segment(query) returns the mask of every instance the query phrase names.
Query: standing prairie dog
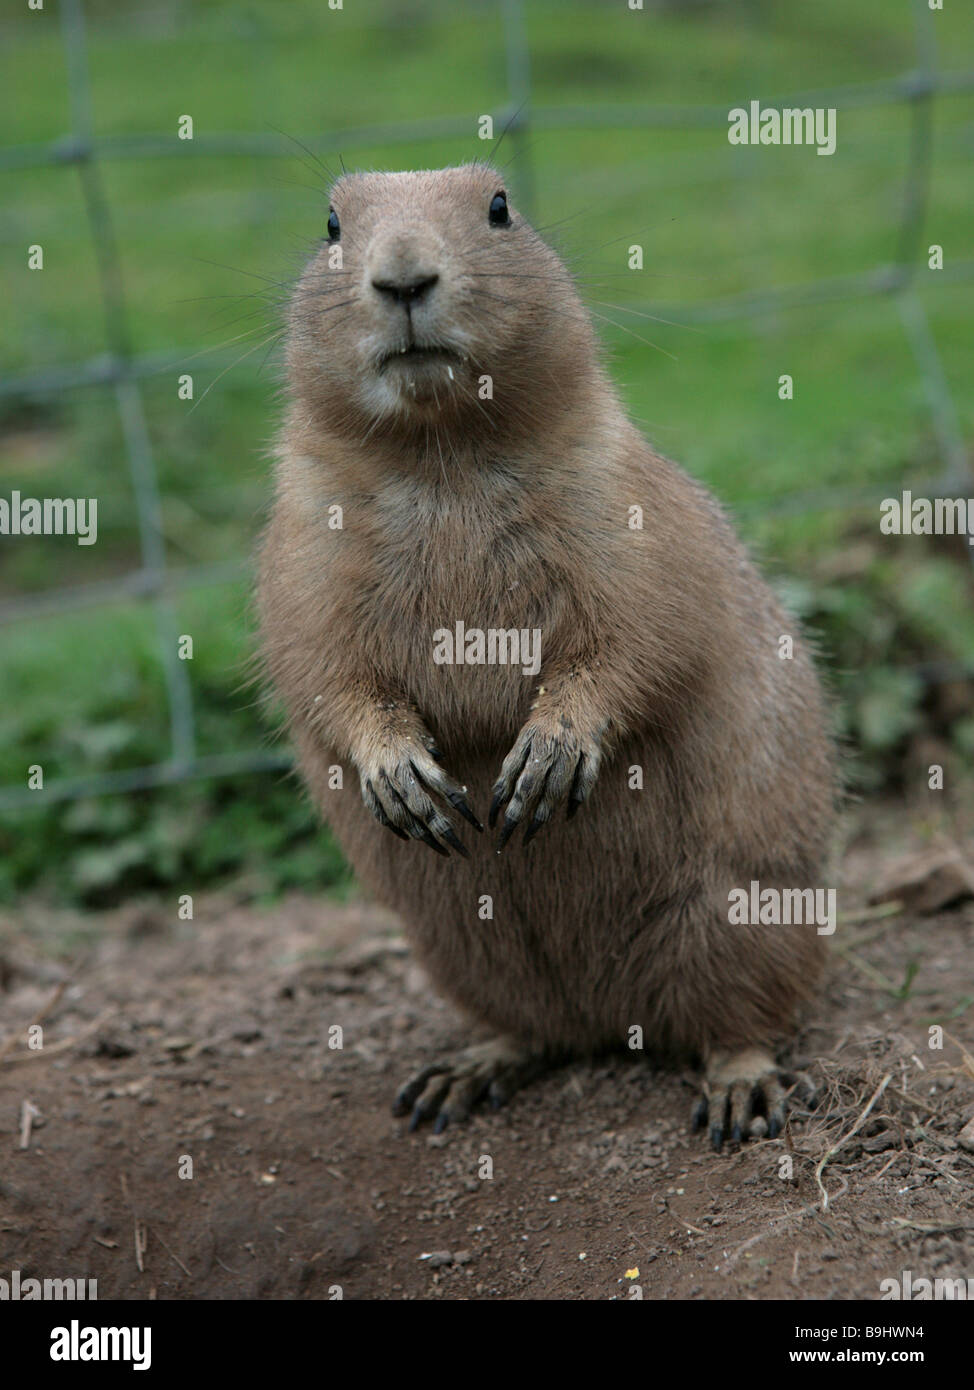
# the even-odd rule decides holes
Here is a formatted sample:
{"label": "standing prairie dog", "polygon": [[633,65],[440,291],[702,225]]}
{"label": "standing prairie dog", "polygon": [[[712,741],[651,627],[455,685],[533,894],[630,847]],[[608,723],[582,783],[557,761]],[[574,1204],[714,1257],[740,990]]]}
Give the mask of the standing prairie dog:
{"label": "standing prairie dog", "polygon": [[[565,265],[510,204],[499,172],[477,164],[435,171],[344,175],[333,187],[327,237],[299,279],[290,309],[287,360],[290,403],[277,450],[277,496],[262,547],[258,599],[265,666],[284,703],[303,776],[363,885],[401,914],[416,952],[435,983],[488,1037],[420,1071],[399,1090],[397,1109],[441,1128],[485,1097],[498,1102],[553,1060],[617,1046],[703,1062],[712,1141],[781,1129],[786,1095],[773,1051],[819,978],[825,950],[817,926],[733,922],[728,903],[735,889],[803,890],[820,884],[834,806],[833,758],[818,685],[803,643],[707,491],[654,451],[628,420],[602,365],[591,323]],[[509,660],[514,630],[541,649]]]}

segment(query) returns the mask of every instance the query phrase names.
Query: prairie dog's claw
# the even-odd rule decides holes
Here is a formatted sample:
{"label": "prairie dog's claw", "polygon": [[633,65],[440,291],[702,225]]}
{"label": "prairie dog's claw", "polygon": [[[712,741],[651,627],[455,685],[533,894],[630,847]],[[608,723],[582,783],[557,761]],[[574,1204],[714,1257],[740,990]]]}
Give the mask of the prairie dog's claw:
{"label": "prairie dog's claw", "polygon": [[749,1138],[776,1138],[785,1127],[789,1098],[796,1092],[808,1105],[814,1105],[816,1097],[814,1085],[804,1074],[797,1075],[792,1084],[770,1054],[762,1049],[752,1048],[736,1052],[714,1051],[708,1062],[703,1096],[695,1108],[691,1127],[696,1130],[709,1120],[709,1134],[714,1149],[719,1152],[726,1137],[740,1145]]}
{"label": "prairie dog's claw", "polygon": [[448,857],[451,849],[469,859],[469,854],[447,816],[434,801],[431,794],[442,798],[480,832],[483,828],[466,801],[466,789],[455,782],[436,760],[439,750],[430,738],[420,740],[403,736],[398,742],[387,741],[364,765],[359,765],[361,791],[365,805],[378,822],[400,838],[420,840],[440,856]]}
{"label": "prairie dog's claw", "polygon": [[493,829],[502,806],[506,807],[497,848],[502,850],[520,824],[528,822],[523,841],[526,846],[552,816],[559,803],[567,799],[569,819],[589,795],[597,778],[601,757],[600,739],[596,736],[582,737],[565,718],[556,725],[529,723],[523,728],[512,750],[503,763],[500,776],[494,787],[488,822]]}

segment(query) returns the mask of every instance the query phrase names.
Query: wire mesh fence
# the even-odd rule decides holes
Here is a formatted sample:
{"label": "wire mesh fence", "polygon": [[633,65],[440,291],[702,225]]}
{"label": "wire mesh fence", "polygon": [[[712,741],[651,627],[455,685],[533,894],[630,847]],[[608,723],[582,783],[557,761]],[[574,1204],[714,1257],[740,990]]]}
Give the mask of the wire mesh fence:
{"label": "wire mesh fence", "polygon": [[[165,761],[97,775],[59,778],[44,787],[45,801],[140,790],[195,778],[211,778],[289,766],[287,754],[258,749],[210,757],[198,754],[192,686],[186,662],[178,656],[179,631],[172,598],[182,589],[222,581],[245,566],[170,567],[161,522],[159,483],[143,398],[144,379],[184,365],[176,354],[134,353],[116,227],[101,170],[105,162],[186,157],[186,146],[173,135],[94,136],[84,0],[60,0],[60,16],[71,120],[69,132],[55,141],[0,150],[0,170],[10,173],[46,167],[76,173],[97,265],[107,353],[81,362],[12,375],[0,383],[0,396],[45,399],[74,388],[110,388],[114,395],[136,508],[141,563],[123,576],[83,586],[49,591],[0,602],[0,623],[11,623],[124,600],[144,601],[155,625],[168,702],[170,753]],[[680,305],[677,312],[687,326],[753,319],[798,307],[883,296],[893,300],[923,388],[942,469],[928,484],[934,495],[953,496],[970,489],[968,458],[958,415],[916,279],[920,263],[933,163],[932,129],[936,102],[951,95],[974,91],[974,72],[937,72],[931,11],[925,0],[903,0],[916,8],[915,66],[895,79],[786,95],[765,105],[846,110],[904,104],[909,112],[909,141],[899,205],[896,251],[892,261],[863,272]],[[496,0],[503,22],[507,99],[493,117],[511,146],[523,206],[533,207],[534,184],[529,136],[542,131],[636,127],[688,130],[727,127],[727,106],[536,106],[532,103],[531,60],[521,0]],[[300,143],[316,155],[374,146],[438,141],[470,135],[470,117],[466,116],[366,126],[301,136]],[[199,133],[192,142],[192,156],[281,157],[281,138],[271,132]],[[844,495],[802,490],[759,510],[771,514],[861,504],[876,494],[850,487]],[[36,793],[25,787],[0,788],[0,810],[36,802]],[[974,281],[974,260],[954,262],[942,281]]]}

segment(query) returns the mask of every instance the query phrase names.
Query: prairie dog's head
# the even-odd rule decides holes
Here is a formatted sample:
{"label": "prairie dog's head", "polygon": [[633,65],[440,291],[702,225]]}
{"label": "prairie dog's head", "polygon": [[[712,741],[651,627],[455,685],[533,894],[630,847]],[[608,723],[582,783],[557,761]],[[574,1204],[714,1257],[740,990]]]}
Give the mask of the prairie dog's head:
{"label": "prairie dog's head", "polygon": [[300,401],[337,429],[417,432],[473,426],[489,431],[545,413],[538,408],[559,391],[572,392],[572,375],[592,356],[594,335],[565,265],[518,214],[499,171],[477,164],[433,171],[347,174],[332,189],[327,235],[298,282],[290,310],[287,372]]}

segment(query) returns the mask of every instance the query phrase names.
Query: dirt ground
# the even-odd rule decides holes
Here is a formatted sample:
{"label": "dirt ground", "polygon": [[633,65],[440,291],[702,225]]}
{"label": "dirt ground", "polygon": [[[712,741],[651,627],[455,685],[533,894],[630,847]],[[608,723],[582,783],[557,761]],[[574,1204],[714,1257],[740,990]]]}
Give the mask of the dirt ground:
{"label": "dirt ground", "polygon": [[[908,851],[929,848],[933,832],[926,813],[860,805],[851,813],[840,882],[840,914],[826,992],[790,1056],[810,1068],[824,1098],[813,1112],[798,1103],[783,1137],[715,1152],[687,1126],[695,1095],[693,1074],[657,1071],[641,1057],[578,1063],[540,1079],[502,1110],[479,1112],[462,1128],[410,1134],[390,1110],[395,1088],[416,1067],[466,1040],[458,1017],[432,994],[391,917],[375,906],[296,897],[262,908],[229,893],[195,900],[193,921],[179,920],[175,904],[133,903],[103,914],[66,914],[32,903],[0,921],[0,1273],[97,1279],[99,1298],[615,1299],[878,1299],[883,1278],[974,1276],[974,1125],[974,1007],[974,900],[935,912],[866,905]],[[28,1047],[28,1025],[41,1014],[43,1048]],[[931,1023],[946,1029],[943,1051],[928,1047]],[[328,1046],[337,1024],[343,1047]]]}

